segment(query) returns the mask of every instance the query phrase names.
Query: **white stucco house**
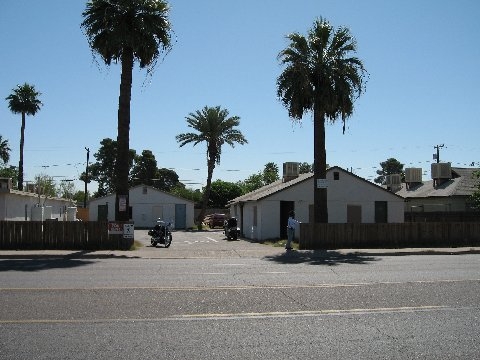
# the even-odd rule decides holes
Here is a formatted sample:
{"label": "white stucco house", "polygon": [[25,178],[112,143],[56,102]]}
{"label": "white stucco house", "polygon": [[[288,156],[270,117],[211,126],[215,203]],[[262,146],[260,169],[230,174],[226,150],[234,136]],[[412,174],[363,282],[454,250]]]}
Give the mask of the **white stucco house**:
{"label": "white stucco house", "polygon": [[[194,226],[194,203],[189,200],[176,196],[146,185],[138,185],[130,189],[129,194],[129,202],[131,214],[131,218],[134,222],[135,228],[152,228],[158,219],[171,222],[175,229],[187,229]],[[115,219],[115,194],[111,194],[104,197],[90,200],[89,207],[89,221],[95,221],[101,220],[112,221]]]}
{"label": "white stucco house", "polygon": [[[294,210],[298,221],[308,223],[313,216],[313,205],[314,177],[312,173],[298,175],[298,170],[285,175],[285,164],[284,164],[284,178],[252,192],[234,199],[229,203],[231,216],[236,216],[244,237],[251,239],[260,240],[286,238],[286,227],[289,211]],[[404,198],[393,193],[339,167],[328,168],[326,180],[321,182],[321,186],[327,186],[329,223],[373,223],[377,222],[390,223],[404,223]],[[300,236],[297,232],[296,237]]]}
{"label": "white stucco house", "polygon": [[72,201],[64,198],[48,197],[31,192],[16,190],[12,189],[12,181],[8,178],[0,178],[0,221],[22,221],[67,220],[72,221],[76,220],[76,206]]}

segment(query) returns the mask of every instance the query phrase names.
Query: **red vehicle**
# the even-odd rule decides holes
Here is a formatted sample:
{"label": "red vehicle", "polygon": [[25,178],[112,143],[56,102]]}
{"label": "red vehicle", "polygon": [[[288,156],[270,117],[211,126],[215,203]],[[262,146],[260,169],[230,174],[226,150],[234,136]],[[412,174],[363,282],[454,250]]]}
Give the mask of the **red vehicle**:
{"label": "red vehicle", "polygon": [[207,225],[212,229],[217,226],[218,227],[222,227],[224,226],[224,222],[226,219],[226,215],[224,214],[210,214],[205,217],[204,222]]}

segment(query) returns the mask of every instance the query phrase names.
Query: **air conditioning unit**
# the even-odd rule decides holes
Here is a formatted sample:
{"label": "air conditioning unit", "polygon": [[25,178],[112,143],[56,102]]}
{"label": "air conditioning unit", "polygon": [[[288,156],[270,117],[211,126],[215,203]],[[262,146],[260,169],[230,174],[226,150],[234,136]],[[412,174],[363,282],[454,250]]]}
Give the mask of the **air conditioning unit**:
{"label": "air conditioning unit", "polygon": [[432,163],[431,166],[431,175],[432,179],[451,179],[452,175],[451,168],[451,164],[449,163]]}
{"label": "air conditioning unit", "polygon": [[421,183],[422,181],[422,168],[406,168],[405,171],[405,182],[408,183]]}
{"label": "air conditioning unit", "polygon": [[12,189],[12,179],[10,178],[0,178],[0,192],[7,192]]}
{"label": "air conditioning unit", "polygon": [[288,177],[295,176],[295,177],[299,175],[299,163],[297,162],[285,162],[283,165],[283,175]]}
{"label": "air conditioning unit", "polygon": [[393,186],[401,185],[401,175],[399,174],[392,174],[390,175],[386,175],[386,184],[388,187]]}

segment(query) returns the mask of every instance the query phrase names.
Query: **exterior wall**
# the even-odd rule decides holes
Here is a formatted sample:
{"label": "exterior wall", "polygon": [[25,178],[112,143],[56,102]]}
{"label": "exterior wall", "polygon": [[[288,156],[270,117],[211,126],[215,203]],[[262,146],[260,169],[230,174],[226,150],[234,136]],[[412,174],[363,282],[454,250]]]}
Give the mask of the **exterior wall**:
{"label": "exterior wall", "polygon": [[[194,227],[194,207],[193,202],[174,196],[149,186],[146,187],[146,194],[143,186],[138,186],[131,189],[129,203],[132,208],[132,219],[135,223],[135,227],[144,227],[146,228],[153,227],[159,217],[166,221],[170,221],[175,225],[175,205],[180,204],[185,205],[186,213],[186,228]],[[103,205],[108,204],[108,220],[112,222],[115,218],[115,193],[102,198],[91,200],[89,206],[89,221],[96,221],[98,218],[98,205]]]}
{"label": "exterior wall", "polygon": [[46,200],[44,196],[40,196],[40,202],[38,195],[31,193],[17,191],[13,192],[0,193],[0,220],[19,221],[32,220],[32,208],[37,207],[39,203],[49,209],[46,213],[48,219],[66,220],[66,207],[72,207],[72,202],[66,199],[54,198],[47,198]]}
{"label": "exterior wall", "polygon": [[[384,190],[377,186],[363,181],[341,170],[334,169],[331,171],[327,172],[328,190],[328,201],[329,223],[347,223],[347,205],[357,205],[362,207],[362,223],[375,223],[375,201],[386,201],[388,204],[388,223],[399,223],[404,222],[404,200],[397,196]],[[334,181],[334,173],[339,172],[339,179]]]}
{"label": "exterior wall", "polygon": [[[356,205],[361,207],[361,223],[375,223],[375,201],[387,201],[388,223],[404,223],[404,200],[397,196],[340,169],[334,168],[327,172],[329,223],[347,223],[347,205]],[[243,226],[242,231],[244,236],[250,239],[261,240],[280,238],[280,213],[280,201],[293,201],[297,220],[304,223],[308,223],[310,218],[310,208],[313,203],[313,189],[314,181],[313,177],[258,201],[248,201],[243,204]],[[242,225],[241,208],[239,204],[231,205],[230,213],[237,218]],[[334,180],[334,172],[339,172],[339,180]],[[257,222],[254,224],[254,210],[256,206]],[[300,237],[300,229],[294,236]]]}
{"label": "exterior wall", "polygon": [[453,212],[458,211],[463,212],[467,211],[466,199],[461,197],[439,197],[435,198],[407,198],[405,205],[405,212]]}

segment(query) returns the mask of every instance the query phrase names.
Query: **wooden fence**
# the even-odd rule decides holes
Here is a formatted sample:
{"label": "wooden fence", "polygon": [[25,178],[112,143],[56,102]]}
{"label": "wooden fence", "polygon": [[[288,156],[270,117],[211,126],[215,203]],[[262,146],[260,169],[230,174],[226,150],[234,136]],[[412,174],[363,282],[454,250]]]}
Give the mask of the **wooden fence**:
{"label": "wooden fence", "polygon": [[113,250],[130,248],[122,236],[108,235],[108,223],[104,222],[91,222],[47,221],[0,221],[0,250],[39,250],[43,249],[72,250]]}
{"label": "wooden fence", "polygon": [[463,222],[454,223],[450,222],[436,223],[426,222],[424,223],[402,223],[380,224],[312,224],[304,223],[300,224],[300,232],[299,245],[300,249],[328,249],[351,248],[395,248],[418,247],[449,247],[480,246],[480,222],[469,223]]}

